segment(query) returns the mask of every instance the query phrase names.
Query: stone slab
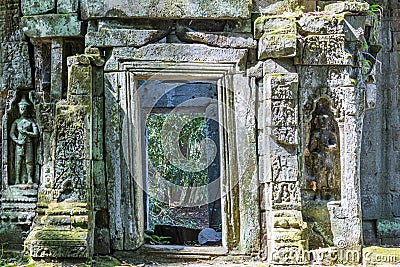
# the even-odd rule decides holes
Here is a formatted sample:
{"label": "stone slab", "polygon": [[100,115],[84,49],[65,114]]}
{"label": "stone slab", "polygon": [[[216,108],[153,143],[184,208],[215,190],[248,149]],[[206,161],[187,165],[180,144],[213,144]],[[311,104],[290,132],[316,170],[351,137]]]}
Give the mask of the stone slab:
{"label": "stone slab", "polygon": [[204,43],[209,45],[214,46],[226,48],[256,48],[257,44],[253,38],[251,34],[246,34],[224,33],[225,32],[217,33],[198,32],[190,31],[185,31],[187,32],[182,32],[179,36],[180,39],[184,41]]}
{"label": "stone slab", "polygon": [[300,32],[310,34],[339,34],[343,33],[344,25],[344,16],[340,14],[340,15],[331,13],[321,14],[315,15],[317,14],[310,13],[309,15],[301,17],[298,23],[300,27]]}
{"label": "stone slab", "polygon": [[296,56],[297,46],[297,39],[296,34],[264,34],[261,38],[259,42],[258,55],[259,60],[270,58],[283,58],[292,57]]}
{"label": "stone slab", "polygon": [[78,20],[78,17],[76,13],[70,14],[53,14],[34,16],[26,16],[21,18],[21,25],[25,34],[32,38],[44,38],[67,37],[82,37],[82,22]]}
{"label": "stone slab", "polygon": [[293,60],[289,59],[267,59],[263,64],[263,71],[264,75],[274,73],[278,74],[279,72],[280,74],[295,73],[296,69],[293,63]]}
{"label": "stone slab", "polygon": [[247,53],[247,49],[216,48],[201,44],[151,44],[137,49],[126,47],[114,49],[111,57],[107,62],[105,68],[106,71],[114,70],[118,70],[118,64],[119,60],[128,60],[133,61],[138,60],[174,62],[202,62],[225,63],[239,63],[246,59]]}
{"label": "stone slab", "polygon": [[27,16],[28,15],[35,15],[48,13],[55,10],[55,1],[53,0],[21,0],[21,8],[23,15]]}
{"label": "stone slab", "polygon": [[395,237],[399,238],[400,236],[400,219],[398,218],[396,218],[392,220],[377,220],[377,231],[378,237],[383,238],[395,238]]}
{"label": "stone slab", "polygon": [[164,0],[155,1],[137,0],[95,0],[82,0],[81,5],[82,18],[88,19],[108,17],[131,18],[189,18],[193,19],[208,18],[250,18],[252,1],[248,0],[201,0],[197,1],[183,0],[170,1]]}
{"label": "stone slab", "polygon": [[270,34],[296,34],[296,19],[294,15],[289,15],[287,16],[262,16],[256,19],[254,23],[254,35],[256,39],[261,38],[263,34],[267,33]]}
{"label": "stone slab", "polygon": [[57,0],[57,12],[60,13],[66,14],[67,13],[74,13],[78,12],[79,1],[77,0]]}
{"label": "stone slab", "polygon": [[365,2],[348,1],[344,1],[342,2],[335,3],[327,5],[326,5],[324,9],[325,11],[329,11],[337,13],[348,12],[353,12],[357,13],[362,12],[367,12],[369,9],[369,4]]}
{"label": "stone slab", "polygon": [[148,30],[120,29],[111,29],[103,28],[97,32],[88,32],[85,37],[86,46],[105,47],[138,47],[143,46],[148,43],[161,39],[167,35],[170,31]]}
{"label": "stone slab", "polygon": [[29,235],[25,243],[31,257],[42,258],[46,257],[73,258],[86,258],[90,257],[89,239],[87,230],[73,231],[51,230],[48,231],[44,230],[33,230]]}

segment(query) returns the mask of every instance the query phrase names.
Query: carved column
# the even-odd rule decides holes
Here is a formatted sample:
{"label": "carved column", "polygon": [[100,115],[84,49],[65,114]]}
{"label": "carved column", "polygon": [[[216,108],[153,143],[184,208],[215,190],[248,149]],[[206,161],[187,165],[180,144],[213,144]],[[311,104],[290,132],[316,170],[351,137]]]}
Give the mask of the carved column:
{"label": "carved column", "polygon": [[361,258],[341,259],[339,251],[343,250],[359,252],[362,244],[361,227],[360,168],[361,136],[364,111],[365,76],[363,72],[362,61],[368,46],[363,34],[368,4],[356,2],[344,2],[325,6],[325,12],[330,14],[331,18],[327,20],[325,15],[317,14],[302,17],[299,22],[301,32],[308,33],[301,39],[299,56],[296,61],[300,77],[299,104],[301,128],[301,145],[300,156],[302,172],[301,184],[302,194],[303,217],[307,219],[308,227],[307,234],[310,240],[310,249],[320,250],[329,247],[333,253],[338,253],[338,260],[350,262],[358,262]]}
{"label": "carved column", "polygon": [[[42,196],[39,202],[42,211],[36,220],[36,224],[25,243],[31,257],[38,258],[46,257],[77,258],[89,258],[93,253],[94,223],[93,172],[101,173],[101,165],[95,164],[94,157],[99,158],[95,154],[93,142],[99,141],[93,129],[98,127],[97,118],[93,112],[93,103],[96,97],[93,86],[99,86],[93,81],[94,73],[93,66],[101,66],[103,62],[97,49],[87,49],[86,54],[68,58],[68,86],[67,101],[60,101],[55,106],[54,134],[50,138],[53,145],[50,150],[54,171],[50,177],[50,181],[46,180],[41,185],[40,191]],[[48,117],[41,115],[41,119],[45,122]],[[42,106],[51,110],[51,105]]]}
{"label": "carved column", "polygon": [[259,96],[259,132],[260,160],[261,175],[260,176],[263,200],[261,208],[266,210],[263,214],[266,227],[263,239],[267,260],[273,264],[300,264],[304,263],[302,256],[307,244],[303,236],[305,225],[302,218],[298,158],[299,149],[298,76],[293,64],[293,58],[297,53],[297,44],[296,15],[292,13],[284,16],[263,16],[255,21],[255,38],[260,38],[258,55],[260,59],[266,59],[263,65],[263,85],[260,89]]}

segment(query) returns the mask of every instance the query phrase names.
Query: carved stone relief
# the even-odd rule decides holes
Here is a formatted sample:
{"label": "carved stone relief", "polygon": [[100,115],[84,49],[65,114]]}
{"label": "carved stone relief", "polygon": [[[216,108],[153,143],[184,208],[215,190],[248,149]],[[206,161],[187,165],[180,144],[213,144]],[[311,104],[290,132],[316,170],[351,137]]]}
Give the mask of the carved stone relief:
{"label": "carved stone relief", "polygon": [[86,118],[86,114],[85,109],[81,106],[59,106],[57,110],[56,131],[57,135],[55,155],[55,175],[54,188],[58,193],[58,201],[62,201],[68,199],[75,201],[86,201],[87,190],[86,183],[86,179],[88,175],[88,165],[90,164],[87,160],[87,146],[88,138]]}
{"label": "carved stone relief", "polygon": [[32,114],[35,114],[32,100],[32,92],[20,92],[9,90],[5,114],[3,118],[3,161],[4,177],[3,184],[8,185],[28,184],[38,183],[39,171],[37,168],[37,159],[38,155],[37,151],[39,142],[39,128]]}
{"label": "carved stone relief", "polygon": [[34,120],[28,117],[29,111],[29,107],[33,105],[24,98],[18,103],[20,117],[13,122],[11,126],[10,135],[11,140],[15,143],[15,166],[14,164],[15,172],[15,184],[23,184],[27,183],[32,184],[34,180],[35,174],[35,141],[34,139],[38,137],[39,133],[38,127]]}
{"label": "carved stone relief", "polygon": [[328,100],[322,97],[315,105],[315,108],[312,114],[312,118],[307,127],[308,128],[307,143],[307,147],[305,153],[305,172],[307,181],[306,188],[310,189],[315,192],[314,199],[325,200],[340,200],[340,181],[341,177],[340,160],[340,142],[338,126],[332,114]]}

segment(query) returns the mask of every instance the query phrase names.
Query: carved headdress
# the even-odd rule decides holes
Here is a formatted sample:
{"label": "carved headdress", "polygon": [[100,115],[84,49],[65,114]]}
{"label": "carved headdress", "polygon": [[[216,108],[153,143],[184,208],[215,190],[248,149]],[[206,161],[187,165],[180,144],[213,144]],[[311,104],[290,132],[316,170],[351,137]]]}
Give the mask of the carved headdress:
{"label": "carved headdress", "polygon": [[31,104],[24,98],[26,97],[22,97],[19,103],[17,104],[20,106],[30,106]]}

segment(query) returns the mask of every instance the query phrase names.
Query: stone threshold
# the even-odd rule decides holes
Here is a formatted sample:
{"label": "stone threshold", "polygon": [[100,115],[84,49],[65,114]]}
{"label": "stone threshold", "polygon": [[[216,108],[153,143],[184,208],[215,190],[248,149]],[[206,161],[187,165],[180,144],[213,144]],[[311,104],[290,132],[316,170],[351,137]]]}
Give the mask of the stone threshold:
{"label": "stone threshold", "polygon": [[[208,246],[198,247],[194,246],[172,245],[151,245],[145,244],[135,251],[121,251],[115,252],[113,256],[119,259],[130,263],[132,260],[136,263],[141,262],[164,262],[162,263],[171,262],[178,262],[201,261],[206,261],[225,258],[228,257],[232,257],[232,255],[228,254],[228,250],[221,246]],[[234,255],[235,258],[247,258],[246,256],[242,255]]]}

